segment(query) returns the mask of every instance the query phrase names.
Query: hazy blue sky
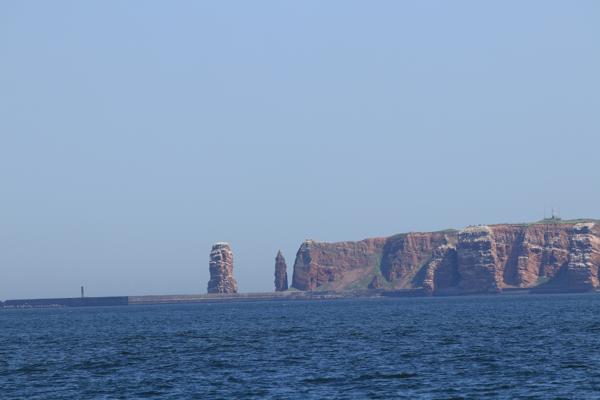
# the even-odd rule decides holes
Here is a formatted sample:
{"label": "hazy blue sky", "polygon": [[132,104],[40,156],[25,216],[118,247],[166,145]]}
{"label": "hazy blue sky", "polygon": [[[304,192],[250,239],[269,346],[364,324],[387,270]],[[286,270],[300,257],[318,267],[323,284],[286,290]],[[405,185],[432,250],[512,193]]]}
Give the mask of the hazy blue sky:
{"label": "hazy blue sky", "polygon": [[229,240],[235,253],[235,274],[241,291],[272,291],[274,256],[282,248],[291,274],[296,249],[305,238],[328,241],[352,240],[414,230],[434,230],[480,223],[516,222],[542,219],[545,205],[560,207],[563,217],[600,217],[600,2],[596,1],[113,1],[3,1],[0,7],[0,299],[36,296],[76,296],[82,283],[90,295],[205,293],[208,279],[208,256],[212,242]]}

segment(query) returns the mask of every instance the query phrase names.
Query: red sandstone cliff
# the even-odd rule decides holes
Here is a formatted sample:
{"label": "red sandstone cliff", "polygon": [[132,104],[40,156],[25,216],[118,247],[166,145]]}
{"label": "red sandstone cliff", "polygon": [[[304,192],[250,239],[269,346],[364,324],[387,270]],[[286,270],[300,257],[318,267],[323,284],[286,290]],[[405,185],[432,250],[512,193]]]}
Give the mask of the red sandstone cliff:
{"label": "red sandstone cliff", "polygon": [[354,242],[327,243],[305,241],[298,251],[294,266],[292,286],[300,290],[342,290],[371,288],[398,289],[421,288],[430,293],[470,293],[497,292],[507,288],[546,288],[550,290],[579,291],[591,290],[599,286],[598,271],[600,264],[600,225],[594,221],[568,222],[549,220],[533,224],[512,224],[469,227],[463,230],[425,233],[408,233],[385,238],[377,238]]}
{"label": "red sandstone cliff", "polygon": [[298,251],[294,265],[292,284],[294,288],[302,290],[329,289],[340,290],[363,286],[367,287],[368,282],[364,282],[365,279],[372,278],[376,274],[379,267],[382,249],[386,239],[382,238],[376,238],[355,242],[323,243],[308,240],[303,243]]}
{"label": "red sandstone cliff", "polygon": [[237,293],[237,283],[233,276],[233,253],[229,244],[224,242],[220,242],[213,245],[210,255],[209,266],[210,277],[207,289],[208,293]]}

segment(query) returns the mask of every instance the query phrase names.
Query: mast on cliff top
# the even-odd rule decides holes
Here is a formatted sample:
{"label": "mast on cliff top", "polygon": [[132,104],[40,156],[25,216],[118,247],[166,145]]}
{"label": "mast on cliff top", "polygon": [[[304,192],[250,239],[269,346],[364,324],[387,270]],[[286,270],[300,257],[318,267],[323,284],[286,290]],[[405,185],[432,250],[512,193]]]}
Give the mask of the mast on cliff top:
{"label": "mast on cliff top", "polygon": [[561,221],[560,213],[560,209],[559,207],[558,212],[553,206],[551,209],[551,215],[548,217],[546,213],[546,207],[544,207],[544,217],[543,221],[547,222],[546,223],[546,224],[553,223],[560,221]]}

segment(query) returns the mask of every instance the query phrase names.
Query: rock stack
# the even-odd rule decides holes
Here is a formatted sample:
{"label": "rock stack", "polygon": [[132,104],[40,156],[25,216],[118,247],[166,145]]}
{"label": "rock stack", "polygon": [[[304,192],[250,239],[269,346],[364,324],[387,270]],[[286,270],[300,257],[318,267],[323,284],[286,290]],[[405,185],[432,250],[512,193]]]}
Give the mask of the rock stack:
{"label": "rock stack", "polygon": [[280,251],[278,251],[275,261],[275,291],[286,291],[288,288],[287,267],[285,259]]}
{"label": "rock stack", "polygon": [[230,245],[224,242],[220,242],[213,245],[210,255],[209,269],[210,273],[210,279],[208,283],[208,293],[237,293],[237,283],[233,277],[233,254]]}

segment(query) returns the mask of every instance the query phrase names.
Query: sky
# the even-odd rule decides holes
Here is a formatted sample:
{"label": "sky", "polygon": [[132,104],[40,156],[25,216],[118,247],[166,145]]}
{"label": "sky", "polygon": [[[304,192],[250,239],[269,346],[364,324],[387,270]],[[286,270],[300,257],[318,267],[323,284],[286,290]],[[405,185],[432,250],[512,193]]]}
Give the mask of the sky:
{"label": "sky", "polygon": [[286,258],[290,280],[296,252],[303,240],[344,241],[404,232],[461,228],[473,224],[536,221],[554,206],[563,218],[600,217],[600,1],[355,1],[343,0],[263,1],[49,1],[3,0],[0,4],[0,299],[78,296],[82,284],[88,296],[205,293],[209,276],[208,257],[213,242],[230,241],[234,252],[234,273],[241,292],[273,291],[274,257],[280,248]]}

